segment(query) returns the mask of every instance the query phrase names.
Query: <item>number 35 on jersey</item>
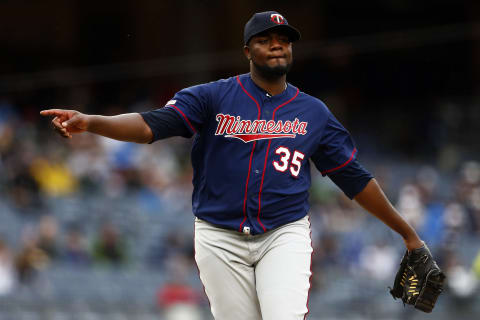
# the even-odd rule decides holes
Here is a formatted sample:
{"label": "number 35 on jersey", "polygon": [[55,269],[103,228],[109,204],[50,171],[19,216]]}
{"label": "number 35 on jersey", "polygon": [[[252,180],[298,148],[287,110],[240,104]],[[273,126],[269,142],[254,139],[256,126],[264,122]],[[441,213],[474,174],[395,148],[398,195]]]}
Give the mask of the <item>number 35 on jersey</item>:
{"label": "number 35 on jersey", "polygon": [[297,150],[293,150],[293,156],[292,153],[287,147],[281,146],[275,150],[276,155],[280,155],[280,159],[277,161],[273,161],[273,165],[276,170],[281,172],[285,172],[288,170],[293,177],[298,177],[302,164],[302,160],[304,160],[305,156],[304,154]]}

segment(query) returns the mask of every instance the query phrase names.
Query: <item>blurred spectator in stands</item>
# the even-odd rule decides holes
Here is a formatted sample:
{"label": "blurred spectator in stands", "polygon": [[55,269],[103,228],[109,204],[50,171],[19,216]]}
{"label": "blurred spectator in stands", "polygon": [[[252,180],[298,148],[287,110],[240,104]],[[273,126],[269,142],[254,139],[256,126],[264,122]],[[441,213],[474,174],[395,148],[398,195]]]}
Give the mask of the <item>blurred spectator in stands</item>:
{"label": "blurred spectator in stands", "polygon": [[456,202],[452,202],[445,207],[444,217],[445,231],[443,236],[446,247],[452,247],[456,245],[464,229],[466,222],[466,214],[464,205],[460,203]]}
{"label": "blurred spectator in stands", "polygon": [[[134,143],[127,143],[103,137],[98,137],[98,142],[103,150],[104,160],[109,169],[109,174],[108,179],[105,180],[106,185],[104,191],[109,198],[117,198],[125,196],[125,195],[138,190],[141,185],[138,170],[135,161],[138,157],[139,151],[143,147]],[[112,111],[113,114],[118,111]]]}
{"label": "blurred spectator in stands", "polygon": [[363,221],[366,217],[366,215],[361,214],[358,205],[351,201],[342,193],[337,188],[332,196],[329,203],[323,203],[315,208],[315,214],[319,214],[322,227],[318,230],[324,230],[330,232],[337,232],[342,234],[346,234],[354,231],[358,229],[358,227],[362,225]]}
{"label": "blurred spectator in stands", "polygon": [[419,188],[414,184],[406,184],[400,188],[397,206],[398,210],[411,225],[416,229],[420,229],[423,224],[424,220],[424,206],[422,202],[421,194]]}
{"label": "blurred spectator in stands", "polygon": [[95,262],[103,264],[108,264],[112,265],[119,266],[123,264],[127,261],[127,250],[125,241],[122,239],[120,234],[116,227],[110,222],[106,222],[101,225],[99,232],[93,246],[93,257]]}
{"label": "blurred spectator in stands", "polygon": [[398,266],[398,255],[394,247],[380,241],[375,244],[364,247],[360,255],[360,261],[359,265],[362,271],[369,277],[378,280],[385,280],[390,279],[395,272]]}
{"label": "blurred spectator in stands", "polygon": [[91,259],[88,251],[87,240],[80,227],[81,226],[73,225],[69,227],[65,236],[65,244],[63,250],[63,260],[64,262],[73,266],[80,267],[86,266],[90,265]]}
{"label": "blurred spectator in stands", "polygon": [[58,223],[55,217],[50,215],[46,215],[41,217],[37,229],[37,241],[38,247],[44,251],[48,256],[50,260],[54,260],[58,257],[59,253],[58,244]]}
{"label": "blurred spectator in stands", "polygon": [[14,264],[12,255],[8,246],[4,239],[0,237],[0,297],[9,293],[10,293],[14,286],[15,282],[15,277],[13,265]]}
{"label": "blurred spectator in stands", "polygon": [[474,188],[480,186],[480,163],[473,161],[466,161],[462,166],[459,180],[456,187],[457,189],[457,195],[459,199],[464,200],[464,202],[468,202],[468,198]]}
{"label": "blurred spectator in stands", "polygon": [[8,151],[9,151],[12,146],[14,137],[14,130],[13,123],[16,117],[14,106],[10,104],[7,100],[0,99],[0,156],[4,155]]}
{"label": "blurred spectator in stands", "polygon": [[326,232],[318,236],[314,236],[317,232],[312,223],[312,240],[314,249],[314,253],[312,257],[312,268],[313,272],[312,283],[312,290],[315,291],[323,288],[328,280],[328,274],[333,270],[338,269],[339,261],[339,252],[337,238],[332,234]]}
{"label": "blurred spectator in stands", "polygon": [[50,196],[65,196],[75,192],[77,185],[77,181],[72,173],[64,161],[65,156],[61,154],[61,149],[56,149],[52,147],[47,149],[48,156],[37,156],[32,162],[30,169],[32,175],[44,193]]}
{"label": "blurred spectator in stands", "polygon": [[321,235],[319,239],[315,241],[314,245],[315,251],[314,256],[313,254],[314,262],[317,267],[324,268],[335,267],[338,263],[339,258],[338,245],[337,240],[334,235],[329,233],[326,233]]}
{"label": "blurred spectator in stands", "polygon": [[469,198],[468,209],[469,216],[469,220],[468,222],[470,226],[469,232],[470,231],[480,236],[480,185],[472,189],[472,191]]}
{"label": "blurred spectator in stands", "polygon": [[182,256],[191,261],[193,261],[194,257],[193,239],[191,235],[184,232],[172,231],[167,237],[167,252],[166,257],[169,258],[175,256]]}
{"label": "blurred spectator in stands", "polygon": [[448,291],[454,299],[455,308],[462,313],[470,315],[472,310],[470,310],[475,302],[478,301],[478,284],[479,282],[471,268],[464,265],[454,251],[451,251],[447,256],[445,272],[446,271]]}
{"label": "blurred spectator in stands", "polygon": [[39,193],[39,186],[29,173],[28,167],[21,165],[23,164],[9,165],[10,161],[16,162],[19,159],[7,159],[7,165],[9,169],[7,175],[6,189],[8,196],[8,198],[17,212],[23,214],[37,214],[42,206],[42,200]]}
{"label": "blurred spectator in stands", "polygon": [[423,203],[427,204],[435,201],[435,196],[438,190],[438,184],[440,179],[438,171],[434,168],[430,166],[422,166],[418,171],[416,175],[416,185],[419,191],[422,202]]}
{"label": "blurred spectator in stands", "polygon": [[149,250],[147,258],[150,265],[156,268],[164,268],[167,261],[177,256],[181,256],[190,259],[191,264],[194,264],[194,256],[193,239],[191,235],[176,229],[164,236],[162,235]]}
{"label": "blurred spectator in stands", "polygon": [[200,306],[202,301],[202,295],[190,285],[187,282],[188,276],[191,272],[192,265],[189,258],[181,255],[177,255],[168,259],[168,264],[167,271],[171,279],[165,283],[157,292],[157,301],[158,305],[162,311],[165,320],[202,320],[202,314]]}
{"label": "blurred spectator in stands", "polygon": [[74,144],[71,145],[72,150],[68,158],[68,166],[78,182],[80,190],[87,195],[96,194],[102,194],[108,192],[105,187],[105,183],[109,178],[111,174],[111,167],[107,160],[106,150],[100,141],[99,137],[95,135],[79,135]]}
{"label": "blurred spectator in stands", "polygon": [[480,279],[480,248],[473,262],[472,270],[473,270],[479,281]]}
{"label": "blurred spectator in stands", "polygon": [[466,212],[468,216],[468,227],[470,232],[480,234],[480,163],[475,161],[469,161],[464,163],[461,169],[460,179],[458,181],[456,185],[456,195],[459,202],[465,204],[467,210]]}
{"label": "blurred spectator in stands", "polygon": [[429,243],[430,248],[433,249],[442,243],[442,241],[445,237],[445,221],[444,217],[445,209],[445,203],[438,198],[438,186],[440,179],[439,174],[435,168],[426,165],[419,170],[416,176],[416,185],[420,193],[420,198],[424,208],[424,217],[422,225],[417,231],[425,242]]}
{"label": "blurred spectator in stands", "polygon": [[34,229],[27,225],[22,232],[22,246],[16,257],[15,266],[20,283],[28,285],[34,283],[39,272],[45,268],[48,265],[49,261],[48,255],[44,251],[38,247],[37,238]]}
{"label": "blurred spectator in stands", "polygon": [[30,136],[22,138],[17,136],[19,130],[14,130],[15,122],[10,122],[0,123],[0,167],[2,174],[0,177],[0,182],[10,205],[18,212],[22,214],[35,214],[39,212],[42,206],[42,200],[39,191],[39,187],[37,183],[30,174],[30,164],[33,158],[37,157],[38,151],[36,145]]}

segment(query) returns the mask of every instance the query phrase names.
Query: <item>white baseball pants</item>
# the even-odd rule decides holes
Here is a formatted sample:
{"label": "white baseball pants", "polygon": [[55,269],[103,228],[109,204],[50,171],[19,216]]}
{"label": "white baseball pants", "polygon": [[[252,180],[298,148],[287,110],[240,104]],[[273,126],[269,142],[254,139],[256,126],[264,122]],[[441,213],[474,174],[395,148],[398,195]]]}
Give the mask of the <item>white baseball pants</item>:
{"label": "white baseball pants", "polygon": [[303,320],[308,312],[307,304],[310,286],[312,251],[310,226],[309,219],[305,217],[301,219],[260,235],[247,235],[234,231],[222,229],[197,218],[195,222],[195,259],[199,269],[199,274],[209,300],[212,313],[216,320]]}

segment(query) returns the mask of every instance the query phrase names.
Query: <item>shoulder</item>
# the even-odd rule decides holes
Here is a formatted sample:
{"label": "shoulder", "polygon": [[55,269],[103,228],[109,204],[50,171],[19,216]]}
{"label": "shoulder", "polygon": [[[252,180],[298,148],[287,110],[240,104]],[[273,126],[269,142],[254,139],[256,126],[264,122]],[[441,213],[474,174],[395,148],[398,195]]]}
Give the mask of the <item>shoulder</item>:
{"label": "shoulder", "polygon": [[299,98],[309,103],[312,107],[317,108],[323,111],[329,110],[328,109],[328,108],[325,103],[325,102],[318,98],[306,93],[302,91],[299,91]]}

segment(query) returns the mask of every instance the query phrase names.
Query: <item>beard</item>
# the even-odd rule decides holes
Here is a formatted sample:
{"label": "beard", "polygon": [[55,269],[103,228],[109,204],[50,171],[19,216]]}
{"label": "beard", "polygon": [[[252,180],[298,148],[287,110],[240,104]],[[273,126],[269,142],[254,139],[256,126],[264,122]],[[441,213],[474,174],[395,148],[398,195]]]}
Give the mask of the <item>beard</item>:
{"label": "beard", "polygon": [[271,67],[265,64],[266,65],[261,65],[257,64],[253,59],[251,61],[261,76],[266,79],[271,80],[277,79],[285,75],[290,71],[292,64],[291,62],[286,64],[287,65],[278,65],[274,67]]}

